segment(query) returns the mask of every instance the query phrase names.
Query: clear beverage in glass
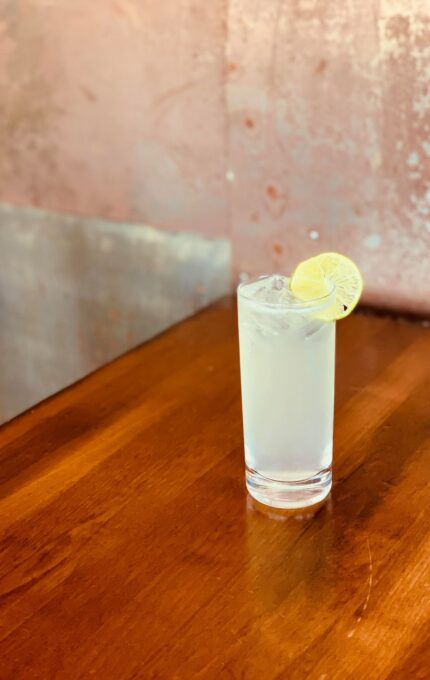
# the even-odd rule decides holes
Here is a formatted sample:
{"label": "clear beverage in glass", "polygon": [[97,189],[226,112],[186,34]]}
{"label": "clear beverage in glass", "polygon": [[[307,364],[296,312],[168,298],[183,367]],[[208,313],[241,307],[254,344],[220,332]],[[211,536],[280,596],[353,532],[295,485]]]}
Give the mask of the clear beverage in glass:
{"label": "clear beverage in glass", "polygon": [[240,284],[238,288],[238,309],[243,420],[247,487],[250,494],[259,501],[270,506],[284,508],[301,508],[322,501],[330,492],[332,480],[331,468],[332,460],[334,394],[335,340],[335,321],[323,320],[325,310],[333,304],[334,288],[326,297],[304,302],[296,298],[289,290],[289,278],[279,275],[270,275]]}

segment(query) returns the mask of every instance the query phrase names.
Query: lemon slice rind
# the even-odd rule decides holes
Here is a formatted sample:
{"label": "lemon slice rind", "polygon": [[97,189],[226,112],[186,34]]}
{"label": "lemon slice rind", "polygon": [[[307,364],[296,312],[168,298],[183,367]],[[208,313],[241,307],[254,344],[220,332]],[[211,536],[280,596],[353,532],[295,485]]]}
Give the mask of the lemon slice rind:
{"label": "lemon slice rind", "polygon": [[326,320],[339,320],[350,314],[356,306],[360,298],[363,288],[363,281],[361,273],[355,263],[345,256],[334,252],[319,254],[300,263],[293,273],[290,282],[290,288],[297,297],[305,301],[316,300],[326,297],[330,300],[330,293],[335,286],[332,303],[328,302],[327,307],[318,311],[318,318]]}

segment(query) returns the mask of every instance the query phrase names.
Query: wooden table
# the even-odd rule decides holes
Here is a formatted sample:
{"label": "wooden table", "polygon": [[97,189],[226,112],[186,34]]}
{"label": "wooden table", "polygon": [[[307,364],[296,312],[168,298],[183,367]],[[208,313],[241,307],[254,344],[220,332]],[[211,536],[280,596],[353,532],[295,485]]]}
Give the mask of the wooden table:
{"label": "wooden table", "polygon": [[0,679],[78,678],[125,679],[273,679],[430,678],[430,485],[430,334],[421,325],[357,314],[338,324],[337,395],[335,427],[335,484],[329,502],[317,511],[293,514],[267,510],[251,501],[244,489],[237,335],[234,303],[228,299],[185,322],[11,422],[0,430]]}

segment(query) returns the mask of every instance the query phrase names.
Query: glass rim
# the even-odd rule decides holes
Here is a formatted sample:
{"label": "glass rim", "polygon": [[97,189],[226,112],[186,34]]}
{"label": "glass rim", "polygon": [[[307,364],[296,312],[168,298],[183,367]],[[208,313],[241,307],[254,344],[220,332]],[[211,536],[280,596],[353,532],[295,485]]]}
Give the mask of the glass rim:
{"label": "glass rim", "polygon": [[286,277],[284,274],[274,273],[272,274],[265,274],[253,277],[241,282],[237,287],[237,296],[245,301],[260,307],[278,311],[313,311],[327,308],[334,298],[334,294],[336,290],[336,286],[333,281],[328,281],[332,288],[325,295],[307,300],[301,300],[297,299],[297,302],[289,300],[282,300],[278,302],[268,302],[263,300],[259,300],[245,294],[244,289],[248,286],[260,280],[263,280],[273,276],[277,276],[285,278],[289,281],[291,277]]}

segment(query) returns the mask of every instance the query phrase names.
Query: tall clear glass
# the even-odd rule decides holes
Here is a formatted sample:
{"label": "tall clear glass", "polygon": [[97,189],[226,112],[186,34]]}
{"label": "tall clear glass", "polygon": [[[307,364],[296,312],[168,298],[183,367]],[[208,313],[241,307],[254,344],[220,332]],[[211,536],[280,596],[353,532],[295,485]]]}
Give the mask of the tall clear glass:
{"label": "tall clear glass", "polygon": [[241,284],[238,288],[238,308],[243,419],[245,450],[246,482],[249,493],[261,503],[282,508],[300,508],[322,501],[330,492],[332,480],[331,466],[332,460],[335,351],[335,322],[323,320],[325,310],[333,303],[334,289],[325,297],[305,302],[298,300],[289,291],[289,279],[281,276],[267,276]]}

